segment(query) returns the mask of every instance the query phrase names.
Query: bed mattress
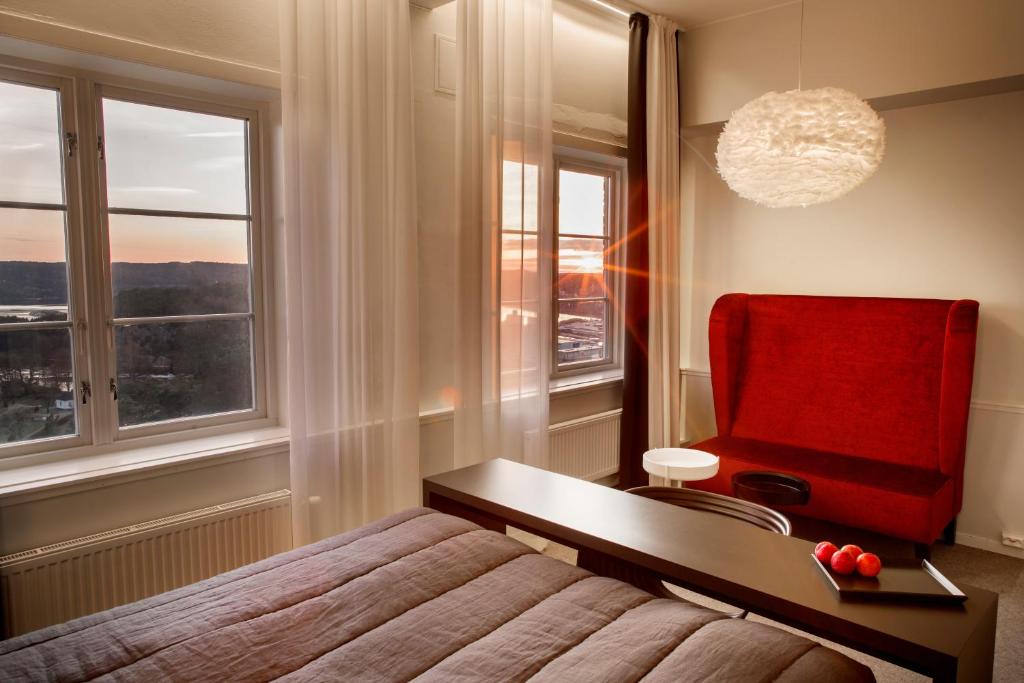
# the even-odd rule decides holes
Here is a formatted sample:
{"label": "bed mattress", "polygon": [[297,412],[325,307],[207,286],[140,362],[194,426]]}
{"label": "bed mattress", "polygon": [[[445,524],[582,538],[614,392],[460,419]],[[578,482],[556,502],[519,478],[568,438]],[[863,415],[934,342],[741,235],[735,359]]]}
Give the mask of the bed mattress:
{"label": "bed mattress", "polygon": [[540,554],[514,540],[454,517],[419,507],[358,529],[155,597],[0,642],[0,680],[243,681],[281,680],[430,681],[873,681],[868,668],[812,641],[768,626],[736,619],[681,601],[660,599],[622,582],[598,576]]}

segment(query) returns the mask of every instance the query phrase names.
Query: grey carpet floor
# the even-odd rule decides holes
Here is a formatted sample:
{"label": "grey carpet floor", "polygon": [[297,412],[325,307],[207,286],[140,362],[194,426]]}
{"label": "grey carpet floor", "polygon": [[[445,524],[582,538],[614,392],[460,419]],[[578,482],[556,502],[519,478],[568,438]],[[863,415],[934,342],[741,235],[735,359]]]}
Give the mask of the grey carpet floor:
{"label": "grey carpet floor", "polygon": [[[998,609],[994,681],[1007,683],[1024,681],[1024,560],[962,546],[948,546],[936,545],[933,550],[932,563],[955,583],[960,582],[997,592],[1000,596]],[[931,680],[919,674],[756,615],[750,615],[748,619],[770,624],[789,631],[796,632],[823,643],[871,667],[879,683],[905,683]],[[577,561],[575,550],[510,527],[509,535],[552,557],[573,564]],[[730,606],[684,589],[670,586],[672,590],[685,599],[716,609],[735,611]]]}

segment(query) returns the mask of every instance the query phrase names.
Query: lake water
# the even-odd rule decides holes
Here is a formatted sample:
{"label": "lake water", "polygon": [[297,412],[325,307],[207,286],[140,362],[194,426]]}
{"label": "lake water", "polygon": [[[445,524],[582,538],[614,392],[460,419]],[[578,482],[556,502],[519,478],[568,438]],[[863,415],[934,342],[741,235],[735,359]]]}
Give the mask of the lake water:
{"label": "lake water", "polygon": [[47,314],[58,313],[63,313],[66,319],[68,310],[68,306],[64,305],[0,305],[0,318],[14,317],[19,321],[31,322],[39,319],[43,317]]}

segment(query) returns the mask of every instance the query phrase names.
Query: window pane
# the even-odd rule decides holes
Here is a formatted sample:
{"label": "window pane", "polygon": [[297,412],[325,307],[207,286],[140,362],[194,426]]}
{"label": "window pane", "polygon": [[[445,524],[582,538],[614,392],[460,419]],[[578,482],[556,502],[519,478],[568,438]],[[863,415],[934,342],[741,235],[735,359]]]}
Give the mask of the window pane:
{"label": "window pane", "polygon": [[559,171],[558,226],[559,233],[604,236],[606,231],[606,198],[607,176],[566,170]]}
{"label": "window pane", "polygon": [[[501,273],[500,291],[502,302],[534,302],[537,298],[537,238],[529,234],[507,234],[502,234]],[[523,273],[527,275],[524,290]]]}
{"label": "window pane", "polygon": [[0,200],[59,204],[63,203],[63,182],[62,178],[59,103],[59,95],[55,90],[0,81]]}
{"label": "window pane", "polygon": [[250,311],[248,248],[248,221],[189,219],[112,214],[108,217],[112,268],[112,287],[115,317],[133,317],[246,312]]}
{"label": "window pane", "polygon": [[105,157],[107,172],[107,200],[110,207],[248,214],[246,172],[246,124],[243,120],[108,99],[103,99]]}
{"label": "window pane", "polygon": [[119,422],[122,427],[174,419],[250,409],[254,406],[250,323],[246,320],[221,320],[164,324],[148,324],[117,328],[116,343],[118,374],[118,406]]}
{"label": "window pane", "polygon": [[559,238],[558,255],[558,277],[557,294],[559,298],[602,297],[607,295],[604,272],[605,244],[602,239],[576,238]]}
{"label": "window pane", "polygon": [[39,320],[67,320],[68,311],[67,267],[65,261],[65,224],[63,211],[56,211],[0,208],[0,322],[21,322]]}
{"label": "window pane", "polygon": [[606,339],[607,301],[590,301],[586,302],[559,302],[557,361],[559,365],[576,362],[603,360],[606,356]]}
{"label": "window pane", "polygon": [[67,329],[0,332],[0,444],[76,434],[74,385],[70,333]]}
{"label": "window pane", "polygon": [[534,232],[538,231],[539,171],[537,166],[509,160],[503,160],[502,199],[502,229]]}

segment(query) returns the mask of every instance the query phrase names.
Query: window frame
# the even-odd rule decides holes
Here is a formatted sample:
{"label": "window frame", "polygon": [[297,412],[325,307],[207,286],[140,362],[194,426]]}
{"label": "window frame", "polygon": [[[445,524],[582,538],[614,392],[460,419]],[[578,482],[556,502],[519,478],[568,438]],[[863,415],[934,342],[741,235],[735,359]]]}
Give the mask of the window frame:
{"label": "window frame", "polygon": [[[271,108],[272,100],[242,98],[200,90],[35,61],[0,54],[0,80],[59,89],[62,132],[76,133],[77,147],[71,160],[62,147],[66,193],[69,303],[69,320],[73,326],[75,388],[80,391],[83,379],[91,384],[91,394],[85,406],[76,390],[78,434],[0,445],[0,463],[23,455],[44,461],[85,456],[124,448],[154,446],[180,440],[259,430],[278,425],[278,356],[276,340],[268,322],[275,320],[270,242],[273,238],[268,217],[272,215],[271,195],[268,191]],[[107,383],[116,376],[105,174],[105,160],[101,159],[102,97],[247,120],[250,288],[252,328],[253,409],[125,427],[119,427],[117,407]]]}
{"label": "window frame", "polygon": [[[28,331],[46,329],[68,329],[70,337],[75,408],[75,433],[71,435],[0,444],[0,458],[35,452],[78,447],[92,443],[94,436],[95,383],[92,378],[92,364],[88,352],[88,304],[85,285],[83,191],[80,169],[82,154],[82,138],[77,115],[78,107],[74,79],[59,75],[11,68],[0,64],[0,81],[33,87],[52,89],[58,93],[58,123],[65,222],[65,260],[67,275],[68,310],[66,323],[52,324],[13,323],[0,325],[4,331]],[[46,209],[43,203],[2,201],[2,208],[17,208],[18,204],[29,210],[57,210],[59,204]],[[84,389],[88,385],[91,393],[83,403]]]}
{"label": "window frame", "polygon": [[[554,152],[552,237],[551,346],[551,379],[557,379],[612,369],[621,367],[622,329],[623,320],[618,302],[624,289],[624,251],[619,247],[623,241],[625,197],[625,159],[619,157],[567,147],[556,147]],[[559,223],[560,175],[563,169],[608,177],[606,224],[606,235],[600,238],[609,246],[605,253],[604,268],[607,296],[593,300],[607,302],[605,328],[606,355],[604,359],[558,364],[558,321],[560,302],[573,300],[560,298],[558,290],[560,229]],[[583,238],[595,238],[595,236],[579,236]]]}
{"label": "window frame", "polygon": [[[103,100],[108,99],[244,120],[247,124],[246,152],[248,211],[248,242],[250,273],[250,312],[242,314],[215,314],[151,317],[145,319],[150,325],[163,320],[184,323],[206,320],[249,319],[252,332],[253,408],[128,426],[120,426],[117,406],[113,405],[107,420],[114,441],[170,432],[177,432],[259,419],[267,416],[266,379],[266,341],[265,316],[261,310],[264,299],[263,250],[261,210],[262,205],[259,145],[252,142],[260,139],[259,112],[230,105],[98,83],[93,89],[92,111],[97,136],[96,191],[99,253],[105,262],[93,272],[103,272],[102,292],[103,296],[103,321],[107,335],[106,374],[117,386],[116,327],[128,325],[113,315],[112,278],[109,243],[109,207],[107,197],[106,161],[104,157],[104,142]],[[183,217],[224,216],[230,215],[189,211],[160,211],[158,215]],[[138,210],[127,215],[157,215],[145,210]]]}

